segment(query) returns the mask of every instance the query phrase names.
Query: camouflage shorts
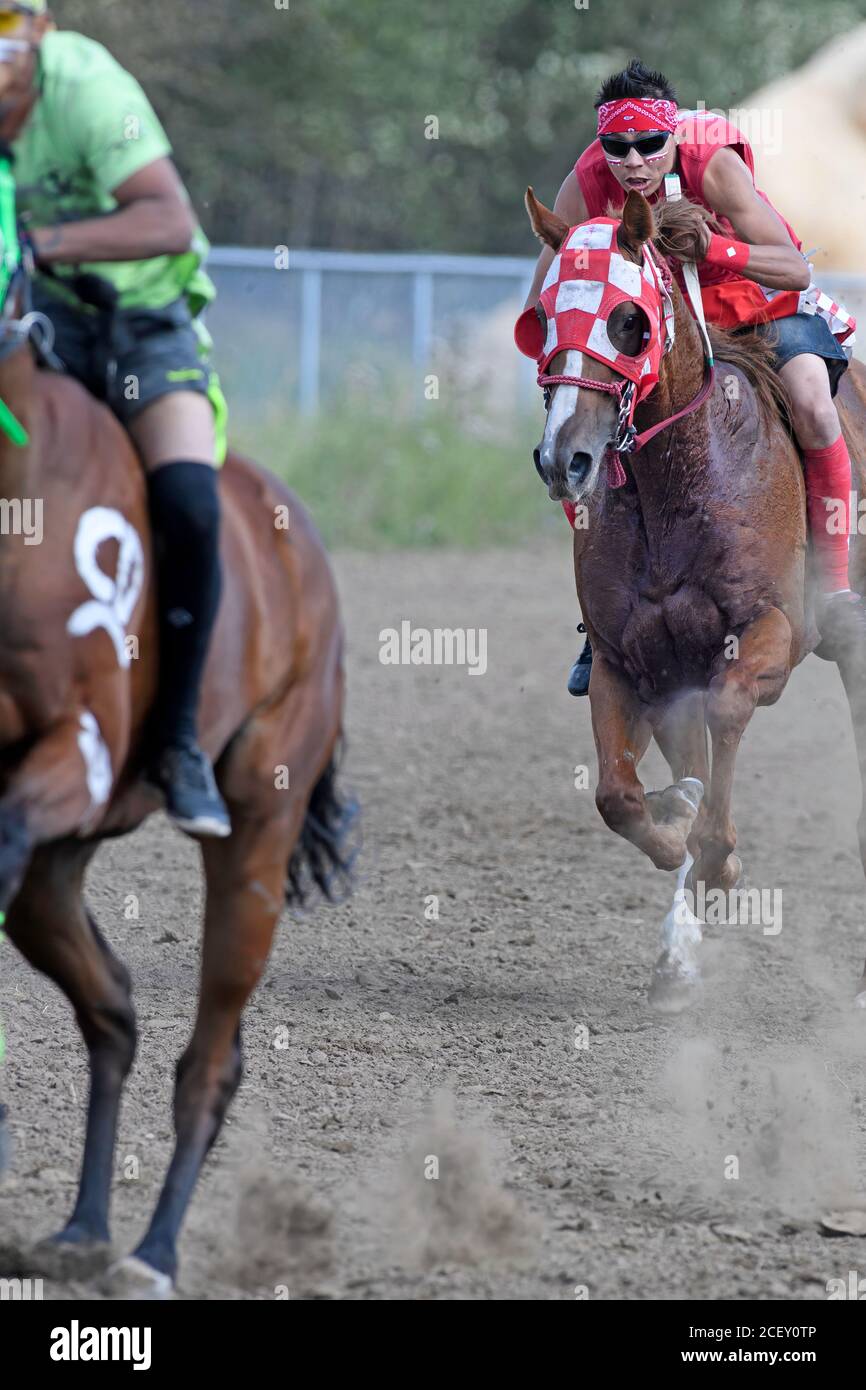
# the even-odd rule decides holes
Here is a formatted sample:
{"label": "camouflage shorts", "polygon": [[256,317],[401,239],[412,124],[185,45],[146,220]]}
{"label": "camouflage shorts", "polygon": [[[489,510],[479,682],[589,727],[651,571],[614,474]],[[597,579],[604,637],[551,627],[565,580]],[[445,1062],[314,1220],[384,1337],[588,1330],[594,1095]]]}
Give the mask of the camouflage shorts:
{"label": "camouflage shorts", "polygon": [[219,462],[225,453],[225,403],[216,373],[202,352],[201,342],[185,300],[180,299],[160,309],[123,309],[114,311],[110,325],[105,315],[80,310],[33,285],[33,307],[50,317],[55,330],[55,350],[70,374],[107,405],[125,426],[147,405],[170,393],[189,390],[207,397],[214,407]]}

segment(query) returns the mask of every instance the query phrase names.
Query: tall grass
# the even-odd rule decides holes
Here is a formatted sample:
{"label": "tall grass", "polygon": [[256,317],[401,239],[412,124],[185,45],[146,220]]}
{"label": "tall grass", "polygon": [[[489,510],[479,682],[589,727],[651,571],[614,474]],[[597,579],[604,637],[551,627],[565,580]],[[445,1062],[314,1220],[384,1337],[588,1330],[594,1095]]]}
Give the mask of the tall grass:
{"label": "tall grass", "polygon": [[234,445],[281,476],[309,507],[329,547],[375,549],[444,545],[470,548],[518,543],[562,521],[535,472],[530,453],[540,434],[539,420],[523,419],[505,443],[475,436],[454,420],[390,418],[382,414],[354,412],[323,414],[312,422],[293,416],[258,421],[236,414],[231,431]]}

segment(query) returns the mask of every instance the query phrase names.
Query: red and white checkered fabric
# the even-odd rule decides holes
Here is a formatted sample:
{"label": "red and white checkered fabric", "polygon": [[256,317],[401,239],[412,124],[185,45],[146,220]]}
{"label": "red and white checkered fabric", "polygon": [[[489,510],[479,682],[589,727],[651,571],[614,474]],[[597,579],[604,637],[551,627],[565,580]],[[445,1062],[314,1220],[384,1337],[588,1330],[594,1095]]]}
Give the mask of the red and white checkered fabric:
{"label": "red and white checkered fabric", "polygon": [[[616,248],[617,219],[597,218],[572,228],[550,266],[538,302],[546,318],[546,337],[535,310],[526,311],[517,322],[515,337],[520,350],[537,360],[541,376],[557,352],[574,348],[604,363],[637,386],[636,401],[644,398],[657,383],[662,356],[673,344],[673,305],[653,256],[645,248],[642,266],[625,259]],[[649,325],[642,352],[633,358],[620,353],[608,336],[607,323],[612,312],[623,302],[633,302],[645,313]]]}
{"label": "red and white checkered fabric", "polygon": [[[850,361],[856,341],[855,332],[857,325],[856,318],[842,305],[812,282],[807,289],[800,293],[797,312],[823,317]],[[769,302],[782,292],[761,286],[762,291]]]}

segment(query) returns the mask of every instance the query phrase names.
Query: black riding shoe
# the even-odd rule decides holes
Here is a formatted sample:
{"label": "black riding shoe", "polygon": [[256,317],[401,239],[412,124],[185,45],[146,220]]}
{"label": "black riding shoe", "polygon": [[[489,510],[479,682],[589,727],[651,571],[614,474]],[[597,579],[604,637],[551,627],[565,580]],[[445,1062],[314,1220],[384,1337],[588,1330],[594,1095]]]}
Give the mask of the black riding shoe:
{"label": "black riding shoe", "polygon": [[151,771],[151,780],[164,792],[167,814],[176,826],[188,834],[218,838],[230,836],[231,824],[227,808],[218,790],[210,761],[198,746],[168,747],[158,757]]}
{"label": "black riding shoe", "polygon": [[[589,637],[587,637],[583,649],[571,668],[568,679],[567,687],[570,694],[577,697],[584,696],[588,693],[592,662],[592,650]],[[583,633],[587,630],[582,623],[577,626],[577,631]]]}

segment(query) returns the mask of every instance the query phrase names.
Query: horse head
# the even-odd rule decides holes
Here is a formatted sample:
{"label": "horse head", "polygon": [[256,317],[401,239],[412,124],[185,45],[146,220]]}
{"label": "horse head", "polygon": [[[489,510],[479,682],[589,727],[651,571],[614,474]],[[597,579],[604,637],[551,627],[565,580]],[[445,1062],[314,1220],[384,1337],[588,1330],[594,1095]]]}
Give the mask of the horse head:
{"label": "horse head", "polygon": [[606,473],[611,452],[627,442],[635,405],[648,395],[658,380],[662,356],[673,343],[673,315],[668,276],[649,245],[656,230],[652,209],[640,193],[629,193],[620,218],[595,218],[571,228],[537,200],[530,187],[526,196],[527,210],[536,236],[556,252],[536,305],[523,313],[515,330],[518,347],[539,362],[539,384],[545,387],[547,415],[543,437],[532,457],[552,499],[577,502],[591,494]]}

